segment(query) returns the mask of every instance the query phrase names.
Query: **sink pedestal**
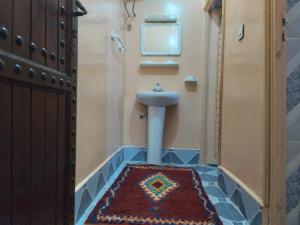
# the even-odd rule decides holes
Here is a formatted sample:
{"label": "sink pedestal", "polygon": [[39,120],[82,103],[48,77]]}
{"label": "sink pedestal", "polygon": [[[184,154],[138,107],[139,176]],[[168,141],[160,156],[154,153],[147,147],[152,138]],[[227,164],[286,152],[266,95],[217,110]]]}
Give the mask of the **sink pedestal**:
{"label": "sink pedestal", "polygon": [[137,92],[136,95],[137,99],[143,104],[148,106],[148,130],[147,137],[148,147],[147,158],[148,158],[147,162],[150,164],[155,164],[160,165],[162,162],[162,148],[164,129],[165,115],[165,111],[167,106],[176,105],[179,100],[179,94],[175,92],[164,92],[160,87],[158,83],[152,92]]}
{"label": "sink pedestal", "polygon": [[148,144],[147,163],[150,164],[155,164],[160,165],[162,162],[162,146],[164,130],[165,113],[166,107],[163,107],[149,106],[148,111],[148,127],[147,140]]}

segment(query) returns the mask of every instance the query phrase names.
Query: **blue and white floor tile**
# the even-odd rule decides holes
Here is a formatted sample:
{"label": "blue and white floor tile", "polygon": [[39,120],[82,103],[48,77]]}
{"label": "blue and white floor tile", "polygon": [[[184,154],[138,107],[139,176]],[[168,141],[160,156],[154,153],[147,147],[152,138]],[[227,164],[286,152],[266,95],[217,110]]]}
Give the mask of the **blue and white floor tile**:
{"label": "blue and white floor tile", "polygon": [[220,218],[224,225],[250,225],[246,219],[243,215],[241,211],[234,205],[230,198],[228,198],[226,194],[219,188],[218,183],[218,168],[211,166],[198,166],[194,168],[198,171],[200,176],[205,190],[210,200],[215,206]]}

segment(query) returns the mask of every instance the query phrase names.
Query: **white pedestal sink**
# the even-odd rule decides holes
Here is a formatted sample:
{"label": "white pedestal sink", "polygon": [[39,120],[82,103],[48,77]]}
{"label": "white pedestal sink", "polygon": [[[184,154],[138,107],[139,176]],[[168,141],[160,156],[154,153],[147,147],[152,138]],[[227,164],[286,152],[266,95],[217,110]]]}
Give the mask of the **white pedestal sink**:
{"label": "white pedestal sink", "polygon": [[154,91],[150,92],[137,92],[136,95],[138,101],[148,106],[148,127],[147,140],[148,144],[147,161],[150,164],[156,164],[160,165],[162,160],[162,148],[164,128],[165,114],[166,107],[168,106],[177,104],[179,99],[179,94],[175,92],[163,92],[161,88],[159,93]]}

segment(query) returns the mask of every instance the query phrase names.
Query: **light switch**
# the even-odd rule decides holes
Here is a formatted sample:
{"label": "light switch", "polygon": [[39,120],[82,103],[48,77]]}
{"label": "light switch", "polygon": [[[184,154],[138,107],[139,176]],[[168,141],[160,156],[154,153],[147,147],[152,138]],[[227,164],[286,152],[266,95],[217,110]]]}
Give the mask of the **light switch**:
{"label": "light switch", "polygon": [[244,24],[239,28],[238,35],[238,40],[241,41],[244,39],[245,35],[245,25]]}

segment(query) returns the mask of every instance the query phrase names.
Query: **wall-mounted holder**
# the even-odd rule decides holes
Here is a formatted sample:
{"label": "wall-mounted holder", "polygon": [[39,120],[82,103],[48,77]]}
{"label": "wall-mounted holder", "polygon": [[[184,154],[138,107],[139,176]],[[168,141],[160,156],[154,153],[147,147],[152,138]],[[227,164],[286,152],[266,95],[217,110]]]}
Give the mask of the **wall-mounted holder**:
{"label": "wall-mounted holder", "polygon": [[184,81],[186,84],[197,84],[197,82],[198,82],[196,77],[193,75],[189,75],[189,77],[188,75]]}
{"label": "wall-mounted holder", "polygon": [[146,60],[148,61],[144,61],[140,63],[140,67],[164,67],[177,68],[179,67],[179,63],[176,62],[172,60],[168,60],[164,62],[155,62],[151,60]]}
{"label": "wall-mounted holder", "polygon": [[119,50],[123,52],[126,52],[127,50],[127,49],[119,34],[114,31],[112,31],[111,34],[111,40],[113,41],[117,41],[117,45]]}

